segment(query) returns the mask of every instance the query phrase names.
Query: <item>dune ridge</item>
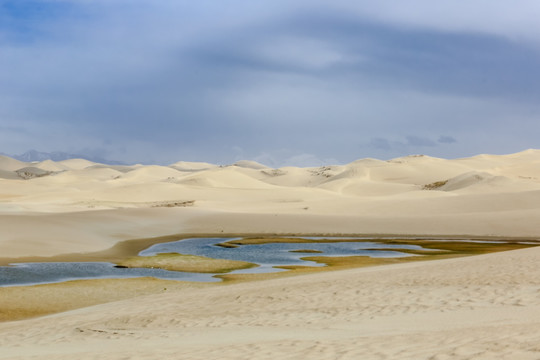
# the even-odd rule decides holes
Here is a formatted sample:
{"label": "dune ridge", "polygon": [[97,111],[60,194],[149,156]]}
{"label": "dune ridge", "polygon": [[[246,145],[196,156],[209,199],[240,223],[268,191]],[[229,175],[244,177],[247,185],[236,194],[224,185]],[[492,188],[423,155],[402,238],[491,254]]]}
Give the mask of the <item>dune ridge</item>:
{"label": "dune ridge", "polygon": [[[5,257],[56,255],[64,252],[102,250],[122,240],[187,232],[192,233],[276,233],[411,234],[537,237],[540,233],[533,220],[540,216],[540,150],[532,150],[506,155],[485,155],[449,160],[419,155],[402,157],[390,160],[362,159],[346,164],[307,168],[289,167],[273,169],[252,161],[242,161],[226,166],[181,161],[169,166],[147,165],[122,166],[101,164],[79,159],[25,163],[4,156],[0,158],[0,225],[7,229],[0,240],[0,252]],[[191,203],[189,209],[173,205]]]}
{"label": "dune ridge", "polygon": [[[78,282],[11,292],[15,301],[34,301],[39,291],[59,291],[67,301],[91,293],[86,302],[72,308],[113,301],[53,315],[21,321],[0,323],[0,359],[18,360],[41,359],[282,359],[536,359],[540,358],[540,247],[522,250],[460,258],[318,273],[231,285],[199,286],[141,279],[120,283],[114,281]],[[362,159],[346,164],[308,168],[286,167],[275,169],[247,160],[226,166],[181,161],[169,166],[112,166],[76,159],[54,162],[26,163],[0,156],[0,261],[7,263],[23,258],[88,253],[110,249],[124,240],[163,241],[173,235],[291,234],[436,236],[458,238],[510,239],[538,242],[540,238],[540,149],[505,155],[485,155],[449,160],[423,156],[408,156],[390,160]]]}

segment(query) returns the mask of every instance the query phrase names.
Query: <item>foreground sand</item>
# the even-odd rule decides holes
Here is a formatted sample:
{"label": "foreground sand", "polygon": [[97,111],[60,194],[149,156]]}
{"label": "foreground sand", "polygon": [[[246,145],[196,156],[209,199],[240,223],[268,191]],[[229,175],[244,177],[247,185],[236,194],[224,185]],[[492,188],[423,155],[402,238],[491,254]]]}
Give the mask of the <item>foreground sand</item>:
{"label": "foreground sand", "polygon": [[[0,359],[335,359],[539,359],[540,351],[540,247],[472,257],[300,275],[294,277],[219,286],[173,286],[164,291],[160,282],[130,286],[126,282],[110,300],[122,300],[29,320],[0,324]],[[346,165],[304,169],[296,168],[270,169],[248,161],[225,167],[196,163],[179,163],[168,166],[115,167],[75,160],[29,164],[0,156],[0,263],[40,256],[85,257],[86,253],[110,249],[124,240],[156,237],[175,234],[377,234],[503,237],[540,239],[540,150],[531,150],[505,156],[481,155],[473,158],[448,160],[425,157],[408,157],[386,161],[364,159]],[[98,288],[77,283],[75,299]],[[95,292],[84,306],[102,302]],[[103,294],[116,287],[103,284]]]}
{"label": "foreground sand", "polygon": [[301,359],[539,359],[540,350],[540,247],[523,250],[430,262],[414,263],[304,275],[288,278],[199,289],[180,290],[86,308],[51,316],[18,322],[0,324],[0,359]]}

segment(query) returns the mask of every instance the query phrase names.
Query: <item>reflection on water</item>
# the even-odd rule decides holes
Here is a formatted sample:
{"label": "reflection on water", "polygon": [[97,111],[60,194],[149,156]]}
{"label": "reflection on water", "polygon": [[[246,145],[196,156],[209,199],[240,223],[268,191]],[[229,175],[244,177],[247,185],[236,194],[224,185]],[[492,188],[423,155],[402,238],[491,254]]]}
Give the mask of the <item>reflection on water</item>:
{"label": "reflection on water", "polygon": [[[215,245],[219,243],[231,240],[233,238],[195,238],[154,245],[143,251],[138,255],[145,256],[174,252],[183,254],[204,256],[213,258],[245,261],[258,264],[259,267],[234,271],[230,274],[276,272],[285,270],[273,268],[276,266],[297,265],[314,266],[325,266],[316,262],[300,260],[301,257],[318,256],[359,256],[382,257],[402,257],[411,255],[397,251],[401,249],[423,249],[416,245],[400,245],[371,242],[349,242],[321,243],[315,241],[323,238],[312,238],[315,242],[309,243],[274,243],[255,245],[242,245],[235,248],[226,248]],[[67,263],[33,263],[17,264],[7,267],[0,267],[0,286],[28,285],[59,282],[78,279],[152,277],[164,279],[206,282],[221,281],[212,274],[204,274],[141,268],[116,268],[112,263],[93,262]],[[323,252],[318,254],[297,252],[290,252],[295,250],[313,250]]]}

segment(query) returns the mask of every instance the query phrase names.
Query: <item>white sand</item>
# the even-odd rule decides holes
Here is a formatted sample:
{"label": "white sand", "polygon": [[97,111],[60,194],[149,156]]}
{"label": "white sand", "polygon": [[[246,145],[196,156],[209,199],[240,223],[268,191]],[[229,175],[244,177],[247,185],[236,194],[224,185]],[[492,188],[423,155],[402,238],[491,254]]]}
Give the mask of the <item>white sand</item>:
{"label": "white sand", "polygon": [[[539,359],[540,351],[540,247],[524,250],[465,258],[304,275],[295,277],[199,289],[177,290],[95,306],[42,318],[0,324],[0,359],[274,359],[278,358],[341,359]],[[182,162],[168,166],[113,167],[76,160],[55,163],[27,164],[0,157],[0,257],[34,256],[105,250],[121,240],[175,234],[238,233],[297,233],[498,236],[540,238],[540,150],[532,150],[504,156],[482,155],[473,158],[448,160],[425,157],[408,157],[386,161],[367,159],[337,167],[268,169],[250,161],[227,167]],[[39,166],[53,174],[28,180],[14,179],[16,169]],[[187,207],[163,207],[193,200],[195,204]],[[439,188],[424,191],[423,186],[438,182]]]}
{"label": "white sand", "polygon": [[0,324],[0,359],[302,359],[539,359],[540,352],[540,248],[474,257],[333,272],[203,289],[171,292],[86,308],[51,316],[18,322]]}
{"label": "white sand", "polygon": [[[269,169],[253,162],[241,162],[233,166],[220,167],[209,164],[180,162],[169,166],[105,166],[82,160],[71,160],[54,163],[50,161],[34,164],[23,163],[4,157],[0,159],[0,206],[0,254],[5,257],[36,255],[49,255],[107,249],[120,240],[180,233],[226,233],[243,232],[266,233],[316,233],[421,234],[535,237],[540,233],[536,221],[540,216],[540,150],[528,150],[520,153],[503,156],[482,155],[473,158],[449,160],[426,157],[407,157],[386,161],[364,159],[346,165],[315,168],[295,168]],[[54,172],[50,175],[28,180],[12,179],[17,169],[27,167],[41,168]],[[155,206],[195,200],[194,206],[188,208]],[[433,190],[423,190],[424,185],[449,180],[445,185]]]}

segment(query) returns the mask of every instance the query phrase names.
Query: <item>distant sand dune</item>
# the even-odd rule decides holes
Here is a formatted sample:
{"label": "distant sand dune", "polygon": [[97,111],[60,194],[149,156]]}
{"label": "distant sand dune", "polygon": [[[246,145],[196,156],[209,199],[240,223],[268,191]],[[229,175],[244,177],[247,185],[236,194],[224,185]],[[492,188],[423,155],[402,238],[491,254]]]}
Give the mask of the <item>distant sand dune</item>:
{"label": "distant sand dune", "polygon": [[23,167],[28,166],[28,164],[8,157],[0,155],[0,170],[7,171],[14,171]]}
{"label": "distant sand dune", "polygon": [[[129,299],[25,321],[0,324],[0,359],[278,359],[540,359],[540,247],[523,250],[464,258],[311,274],[257,282],[202,287],[166,286],[166,282],[135,281],[116,287],[109,281],[106,288],[78,283],[61,288],[70,302],[70,291],[92,294],[82,306],[102,301],[96,298],[114,290],[127,292],[108,299]],[[421,156],[409,156],[391,160],[361,159],[348,164],[308,168],[286,167],[275,169],[247,160],[226,167],[203,163],[180,162],[167,166],[112,166],[76,159],[57,162],[26,163],[0,156],[0,262],[12,262],[15,258],[87,253],[110,249],[122,240],[163,241],[166,235],[289,234],[438,236],[483,237],[532,241],[540,240],[540,150],[530,150],[508,155],[486,155],[450,160]],[[14,301],[35,301],[31,292],[18,291]],[[140,296],[139,284],[155,295]],[[19,176],[26,171],[48,176]]]}
{"label": "distant sand dune", "polygon": [[[236,228],[222,221],[224,214],[260,220],[244,226],[254,232],[303,232],[346,233],[459,234],[469,235],[540,236],[540,229],[535,225],[540,215],[540,150],[529,150],[509,155],[481,155],[469,158],[448,160],[424,156],[408,156],[390,160],[362,159],[348,164],[306,168],[287,167],[272,169],[252,161],[241,161],[229,166],[218,166],[206,163],[179,162],[168,166],[111,166],[78,159],[56,162],[26,163],[0,156],[0,223],[18,223],[19,227],[3,234],[0,240],[0,252],[14,256],[44,252],[48,254],[62,253],[77,229],[86,228],[82,239],[101,238],[97,243],[84,240],[84,250],[99,250],[117,241],[140,237],[183,232],[184,227],[178,224],[194,221],[204,215],[214,218],[209,227],[218,231],[240,231],[245,227],[236,221]],[[169,202],[194,201],[194,206],[184,209],[161,212],[153,204]],[[132,210],[121,218],[134,216],[135,221],[119,222],[108,211]],[[141,223],[138,219],[159,216],[161,229]],[[47,216],[48,223],[33,222],[31,226],[23,226],[31,216]],[[86,218],[95,219],[102,227],[86,227]],[[83,212],[69,223],[65,214]],[[339,218],[340,227],[333,226],[333,221],[321,219]],[[35,169],[24,176],[20,169]],[[194,232],[205,232],[195,227]],[[56,235],[53,241],[48,233]]]}

